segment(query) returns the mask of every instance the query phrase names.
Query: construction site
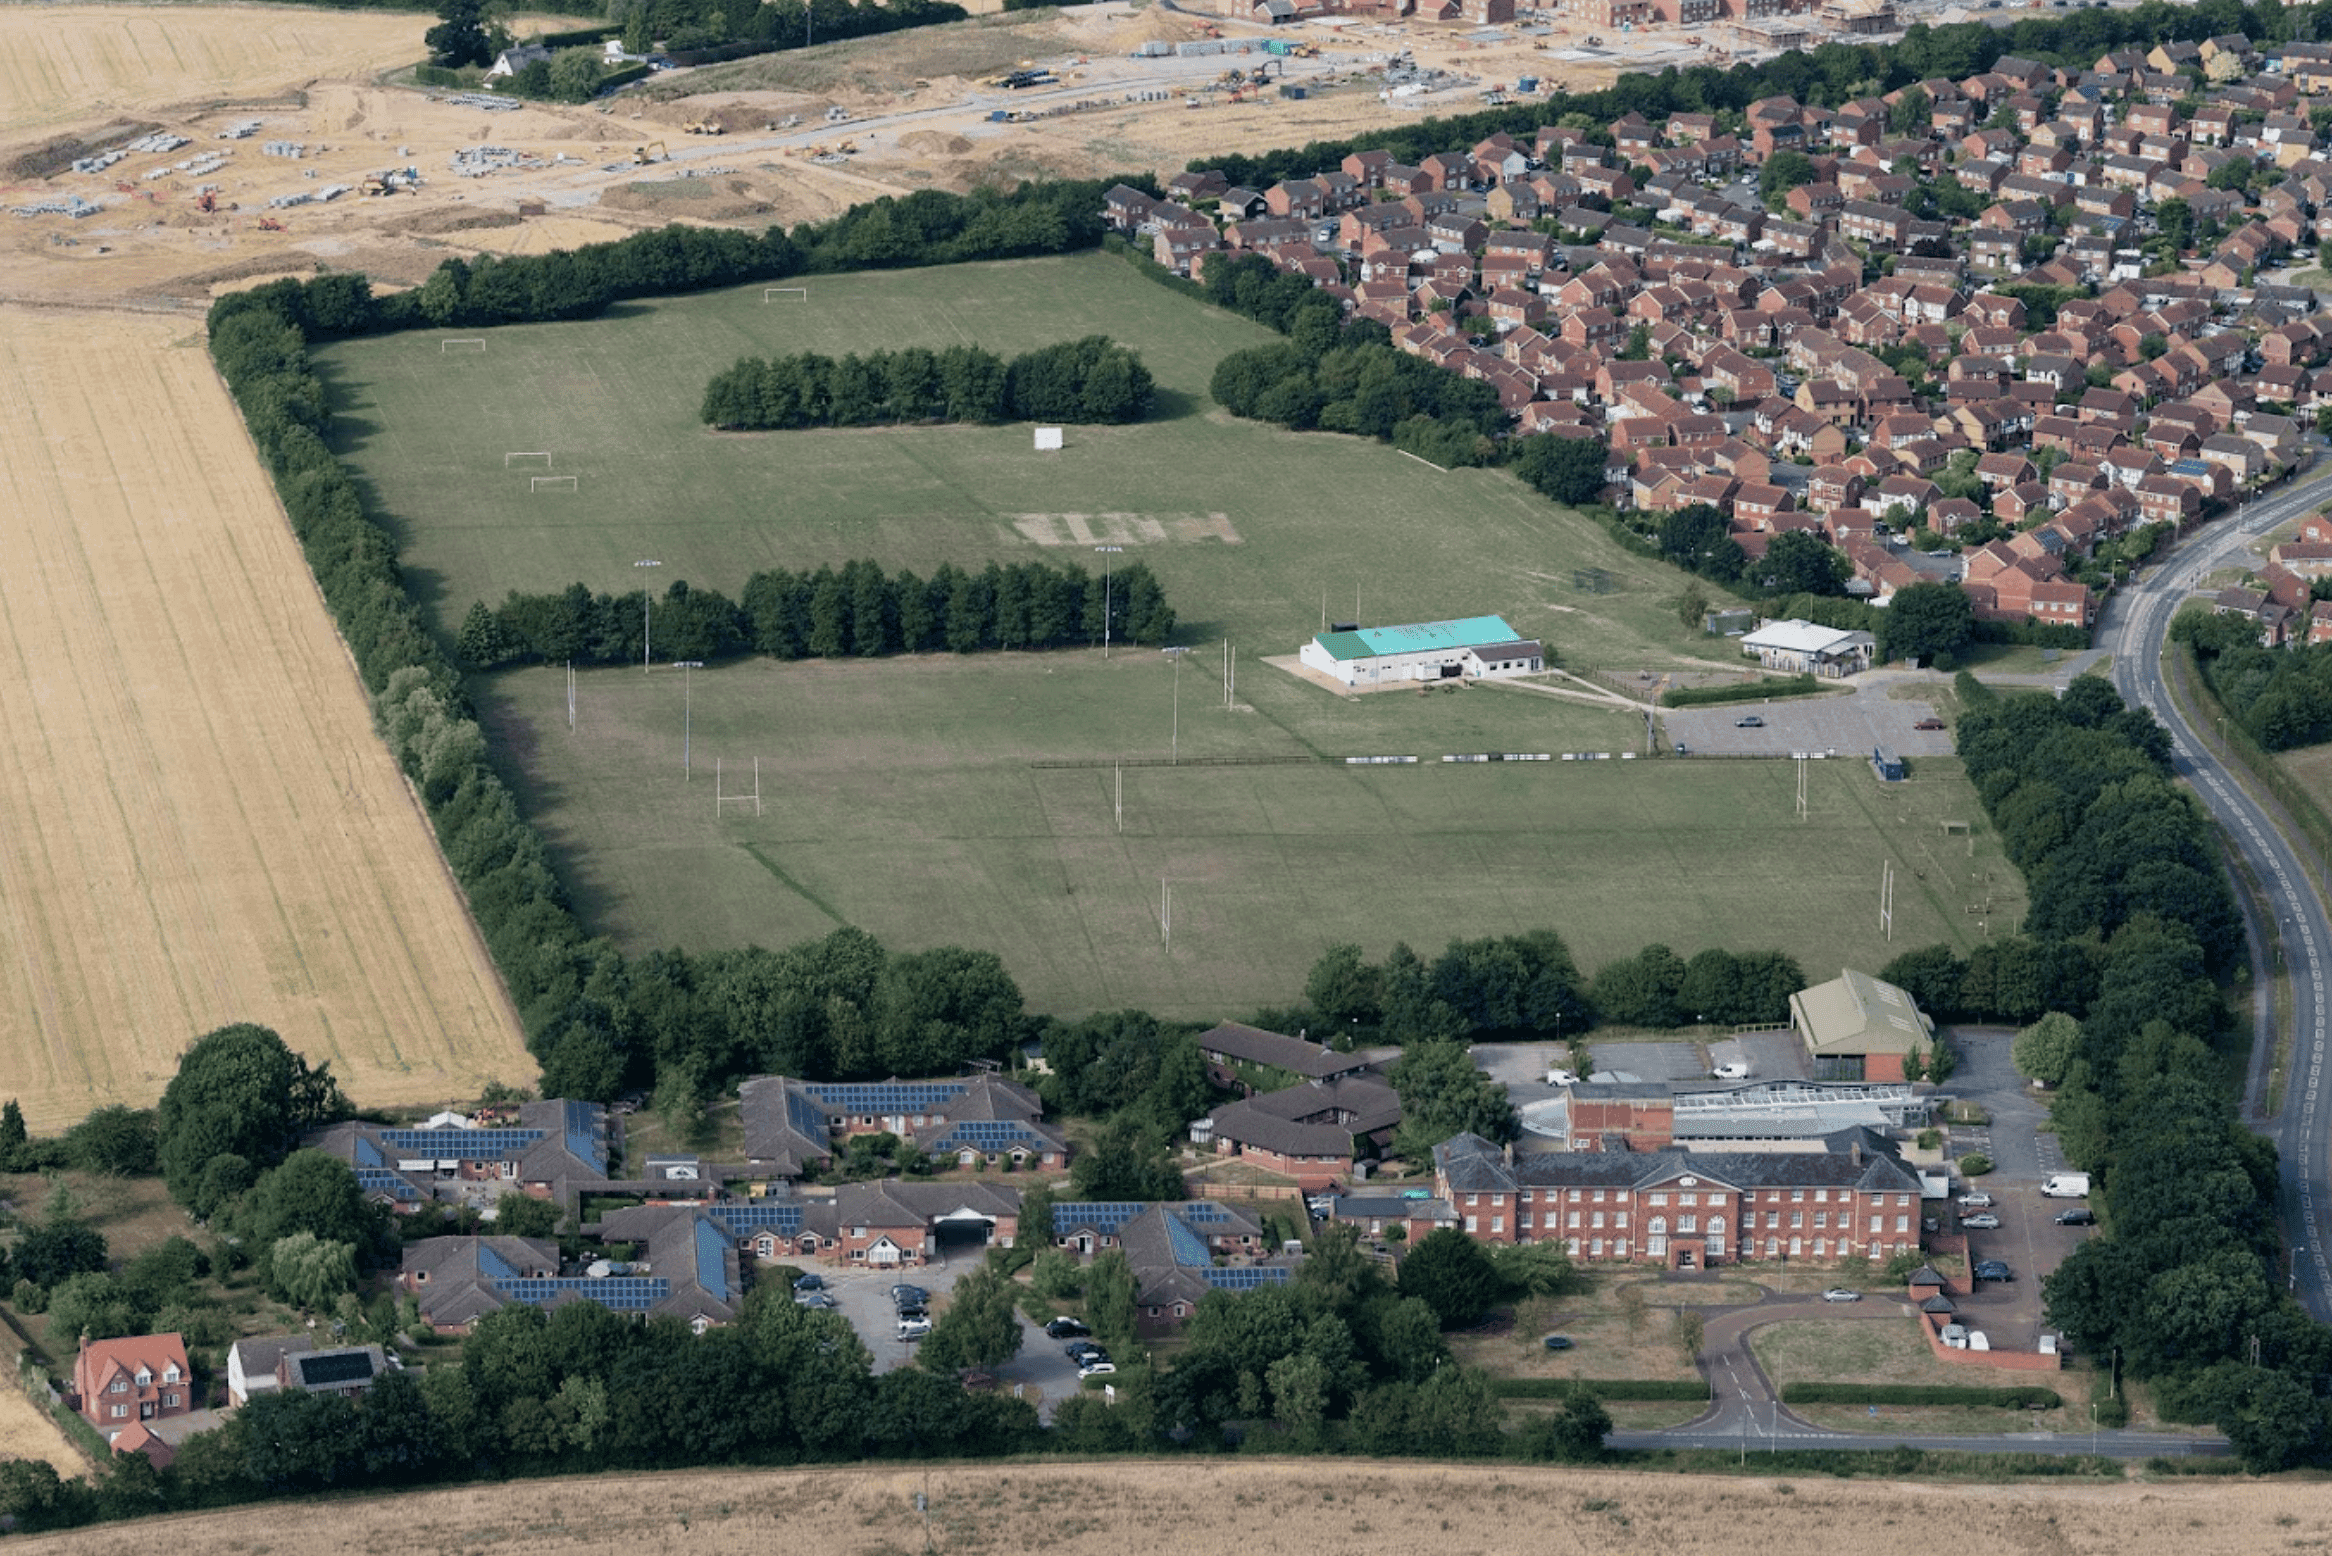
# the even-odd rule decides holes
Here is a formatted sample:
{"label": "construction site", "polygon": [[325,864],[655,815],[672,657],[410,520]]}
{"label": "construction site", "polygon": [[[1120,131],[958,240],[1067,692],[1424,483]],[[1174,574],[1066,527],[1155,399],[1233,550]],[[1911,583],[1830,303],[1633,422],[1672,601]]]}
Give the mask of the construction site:
{"label": "construction site", "polygon": [[[452,253],[543,253],[673,221],[750,224],[815,220],[874,197],[1027,178],[1145,169],[1168,174],[1213,151],[1258,150],[1609,82],[1616,74],[1723,59],[1729,52],[1680,27],[1646,26],[1604,35],[1551,12],[1490,26],[1330,14],[1274,26],[1111,0],[1068,10],[998,13],[960,23],[663,73],[588,106],[551,106],[480,91],[430,91],[409,85],[424,23],[408,17],[409,43],[383,17],[366,17],[369,66],[343,55],[337,76],[303,76],[298,36],[277,55],[254,49],[255,74],[186,103],[184,80],[159,56],[147,80],[128,68],[80,101],[103,108],[77,121],[66,103],[3,103],[8,124],[37,131],[0,148],[0,298],[65,301],[105,294],[195,306],[220,290],[274,275],[361,268],[385,286],[416,283]],[[251,13],[193,6],[146,14],[225,50]],[[39,53],[45,15],[0,18],[0,43]],[[265,8],[269,23],[300,22],[343,16]],[[186,54],[184,38],[156,42],[156,56]],[[519,32],[565,24],[518,18]],[[1815,16],[1789,24],[1827,32]]]}

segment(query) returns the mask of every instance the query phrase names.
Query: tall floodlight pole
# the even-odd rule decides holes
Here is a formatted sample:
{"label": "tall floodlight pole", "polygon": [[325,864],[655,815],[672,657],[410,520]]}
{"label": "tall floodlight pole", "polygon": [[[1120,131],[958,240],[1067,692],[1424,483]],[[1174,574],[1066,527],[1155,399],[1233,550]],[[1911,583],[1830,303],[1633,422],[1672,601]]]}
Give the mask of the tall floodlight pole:
{"label": "tall floodlight pole", "polygon": [[1124,547],[1116,545],[1098,545],[1093,548],[1096,553],[1104,555],[1104,636],[1105,658],[1110,657],[1111,633],[1110,555],[1122,553]]}
{"label": "tall floodlight pole", "polygon": [[705,667],[701,661],[676,661],[672,667],[682,669],[684,677],[684,782],[689,781],[691,774],[692,707],[692,680],[688,672]]}
{"label": "tall floodlight pole", "polygon": [[[652,673],[649,649],[650,623],[650,600],[653,592],[643,582],[643,673]],[[635,569],[655,568],[663,565],[659,559],[643,559],[635,562]]]}

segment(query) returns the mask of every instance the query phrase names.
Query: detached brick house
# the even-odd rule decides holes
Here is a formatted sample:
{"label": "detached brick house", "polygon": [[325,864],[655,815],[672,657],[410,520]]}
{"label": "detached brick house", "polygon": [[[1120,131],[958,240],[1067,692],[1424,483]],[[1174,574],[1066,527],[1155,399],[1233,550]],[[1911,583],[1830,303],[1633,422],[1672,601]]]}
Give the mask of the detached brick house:
{"label": "detached brick house", "polygon": [[132,1427],[190,1413],[196,1408],[193,1379],[181,1334],[170,1333],[94,1341],[82,1339],[74,1361],[71,1404],[110,1443]]}

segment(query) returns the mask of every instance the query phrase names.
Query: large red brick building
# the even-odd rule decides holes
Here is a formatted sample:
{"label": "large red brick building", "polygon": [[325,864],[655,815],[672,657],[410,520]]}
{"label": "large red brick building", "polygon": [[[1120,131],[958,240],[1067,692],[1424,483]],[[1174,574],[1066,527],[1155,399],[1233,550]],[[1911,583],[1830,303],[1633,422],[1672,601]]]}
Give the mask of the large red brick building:
{"label": "large red brick building", "polygon": [[1633,1263],[1685,1270],[1760,1259],[1876,1260],[1920,1247],[1921,1183],[1894,1156],[1855,1147],[1843,1152],[1517,1152],[1462,1133],[1435,1150],[1436,1190],[1467,1234],[1485,1242],[1561,1241],[1573,1259],[1589,1263]]}

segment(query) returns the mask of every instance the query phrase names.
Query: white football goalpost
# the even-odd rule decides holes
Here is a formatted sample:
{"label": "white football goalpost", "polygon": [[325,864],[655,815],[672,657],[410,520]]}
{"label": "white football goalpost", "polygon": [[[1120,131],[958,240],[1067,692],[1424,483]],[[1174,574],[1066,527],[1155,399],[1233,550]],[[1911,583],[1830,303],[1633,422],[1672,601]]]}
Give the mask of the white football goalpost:
{"label": "white football goalpost", "polygon": [[478,353],[484,353],[486,349],[486,341],[482,338],[449,338],[441,340],[441,356],[458,347],[466,349],[474,348]]}
{"label": "white football goalpost", "polygon": [[530,493],[549,491],[575,492],[579,490],[578,477],[574,475],[537,475],[530,477]]}
{"label": "white football goalpost", "polygon": [[764,288],[763,299],[765,303],[780,297],[789,297],[806,302],[808,288],[801,286],[773,286]]}
{"label": "white football goalpost", "polygon": [[506,470],[512,467],[514,461],[525,460],[540,460],[545,471],[550,470],[552,463],[552,454],[544,451],[531,451],[527,452],[509,452],[505,454],[505,466]]}

